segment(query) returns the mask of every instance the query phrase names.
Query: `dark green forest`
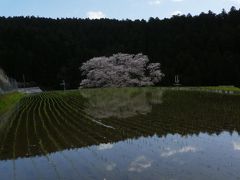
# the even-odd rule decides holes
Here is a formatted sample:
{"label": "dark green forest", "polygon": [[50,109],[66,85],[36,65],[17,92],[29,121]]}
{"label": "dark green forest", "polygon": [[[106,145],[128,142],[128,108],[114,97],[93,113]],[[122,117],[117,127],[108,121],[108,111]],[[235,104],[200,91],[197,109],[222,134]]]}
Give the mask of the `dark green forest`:
{"label": "dark green forest", "polygon": [[239,85],[240,81],[240,11],[233,7],[229,12],[224,11],[217,15],[210,11],[196,16],[187,15],[175,16],[169,19],[150,18],[148,21],[144,20],[123,20],[105,19],[97,20],[70,18],[57,19],[34,17],[0,17],[0,65],[7,73],[11,77],[23,82],[23,74],[27,82],[34,82],[41,87],[45,89],[58,89],[60,83],[64,78],[69,88],[77,88],[81,80],[81,72],[78,70],[81,64],[91,58],[98,56],[109,56],[117,52],[128,53],[143,53],[149,56],[151,62],[160,62],[162,70],[165,76],[160,85],[172,85],[176,74],[180,76],[181,84],[186,86],[209,85]]}

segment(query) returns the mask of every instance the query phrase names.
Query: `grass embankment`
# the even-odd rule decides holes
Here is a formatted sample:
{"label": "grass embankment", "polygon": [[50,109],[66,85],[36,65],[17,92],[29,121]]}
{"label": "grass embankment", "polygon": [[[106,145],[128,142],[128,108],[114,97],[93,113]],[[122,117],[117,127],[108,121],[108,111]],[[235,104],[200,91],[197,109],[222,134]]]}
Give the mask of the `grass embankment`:
{"label": "grass embankment", "polygon": [[196,91],[201,91],[216,92],[220,93],[233,94],[240,94],[240,88],[233,86],[203,86],[187,87],[182,86],[180,87],[174,87],[169,89],[185,90]]}
{"label": "grass embankment", "polygon": [[3,94],[5,95],[0,95],[0,116],[4,113],[6,112],[18,102],[24,95],[24,94],[17,92],[11,92],[13,93]]}
{"label": "grass embankment", "polygon": [[210,90],[216,90],[225,91],[229,91],[240,92],[240,88],[233,86],[209,86],[205,87],[200,87],[201,89]]}

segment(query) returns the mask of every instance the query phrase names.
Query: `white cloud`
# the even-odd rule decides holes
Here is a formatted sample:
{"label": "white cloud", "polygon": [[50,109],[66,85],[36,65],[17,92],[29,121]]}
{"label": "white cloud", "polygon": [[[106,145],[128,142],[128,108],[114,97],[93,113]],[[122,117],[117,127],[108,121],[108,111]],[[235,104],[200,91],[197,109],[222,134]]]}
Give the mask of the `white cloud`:
{"label": "white cloud", "polygon": [[160,5],[161,4],[161,0],[154,0],[147,2],[151,5]]}
{"label": "white cloud", "polygon": [[106,170],[108,171],[112,171],[116,166],[116,164],[115,163],[111,163],[107,165],[106,166]]}
{"label": "white cloud", "polygon": [[90,19],[97,19],[106,18],[106,15],[101,11],[91,11],[87,12],[87,17]]}
{"label": "white cloud", "polygon": [[182,153],[195,152],[196,152],[196,148],[191,146],[187,146],[185,147],[184,147],[180,149],[173,149],[173,150],[169,148],[168,148],[166,152],[161,153],[162,158],[163,157],[167,157],[172,156],[176,154]]}
{"label": "white cloud", "polygon": [[145,169],[150,168],[152,163],[152,161],[148,159],[144,156],[140,156],[138,157],[132,162],[131,163],[129,167],[128,171],[141,172]]}
{"label": "white cloud", "polygon": [[230,0],[230,1],[235,3],[240,4],[240,0]]}
{"label": "white cloud", "polygon": [[177,15],[181,15],[183,13],[180,11],[175,11],[171,14],[172,16]]}
{"label": "white cloud", "polygon": [[96,148],[99,150],[103,150],[112,149],[113,148],[113,144],[108,143],[106,144],[101,144]]}
{"label": "white cloud", "polygon": [[240,151],[240,142],[237,142],[233,141],[233,146],[234,150],[239,151]]}

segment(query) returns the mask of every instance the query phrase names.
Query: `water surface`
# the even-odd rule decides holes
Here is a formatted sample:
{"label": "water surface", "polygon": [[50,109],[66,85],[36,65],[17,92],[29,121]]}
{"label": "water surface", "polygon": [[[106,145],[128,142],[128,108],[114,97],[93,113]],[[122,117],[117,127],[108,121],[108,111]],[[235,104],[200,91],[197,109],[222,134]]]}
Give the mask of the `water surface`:
{"label": "water surface", "polygon": [[240,159],[240,96],[219,94],[203,92],[177,91],[170,91],[157,88],[127,88],[121,89],[85,90],[64,92],[53,92],[27,96],[18,105],[10,117],[1,120],[0,127],[0,179],[17,179],[21,180],[30,179],[136,179],[240,179],[239,169]]}

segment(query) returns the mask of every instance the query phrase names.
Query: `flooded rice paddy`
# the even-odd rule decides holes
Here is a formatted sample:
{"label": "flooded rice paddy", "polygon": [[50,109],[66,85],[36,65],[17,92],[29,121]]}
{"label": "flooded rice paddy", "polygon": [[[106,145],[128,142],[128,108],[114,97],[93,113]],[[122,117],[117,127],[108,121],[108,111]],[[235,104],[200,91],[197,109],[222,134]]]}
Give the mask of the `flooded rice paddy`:
{"label": "flooded rice paddy", "polygon": [[240,96],[202,92],[165,90],[158,88],[128,88],[124,89],[98,89],[63,92],[50,92],[26,96],[19,103],[6,117],[2,117],[0,123],[0,179],[5,180],[62,179],[76,180],[81,179],[97,179],[101,180],[120,179],[214,179],[240,179],[240,173]]}

